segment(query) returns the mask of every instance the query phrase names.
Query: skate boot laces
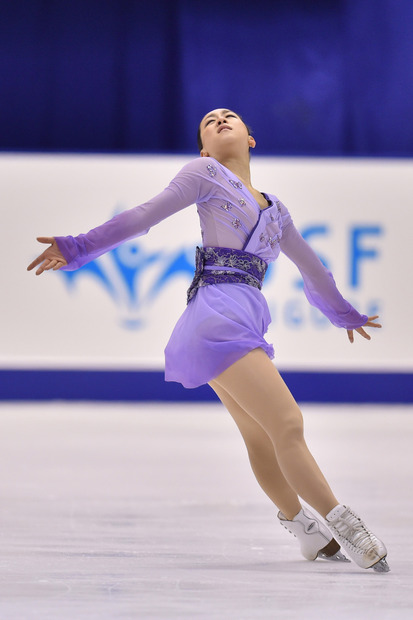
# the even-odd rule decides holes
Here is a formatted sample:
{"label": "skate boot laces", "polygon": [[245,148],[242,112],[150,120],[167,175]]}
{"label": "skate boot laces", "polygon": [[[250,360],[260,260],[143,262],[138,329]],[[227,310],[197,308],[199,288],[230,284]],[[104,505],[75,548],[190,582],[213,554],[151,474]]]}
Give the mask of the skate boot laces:
{"label": "skate boot laces", "polygon": [[381,543],[373,533],[366,527],[364,523],[350,508],[346,508],[342,515],[336,520],[329,525],[339,534],[341,538],[345,540],[353,552],[362,555],[368,554],[370,552],[375,550]]}

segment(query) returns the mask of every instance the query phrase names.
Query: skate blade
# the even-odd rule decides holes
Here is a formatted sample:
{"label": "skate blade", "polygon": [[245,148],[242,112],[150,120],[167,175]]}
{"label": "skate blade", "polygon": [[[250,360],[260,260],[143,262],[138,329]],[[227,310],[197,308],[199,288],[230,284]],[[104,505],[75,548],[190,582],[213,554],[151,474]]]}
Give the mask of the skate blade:
{"label": "skate blade", "polygon": [[340,551],[339,551],[334,554],[329,556],[324,553],[320,552],[319,553],[317,557],[326,560],[331,561],[350,562],[350,560]]}
{"label": "skate blade", "polygon": [[371,567],[375,572],[382,573],[386,573],[390,571],[390,568],[388,564],[387,565],[386,557],[384,557]]}

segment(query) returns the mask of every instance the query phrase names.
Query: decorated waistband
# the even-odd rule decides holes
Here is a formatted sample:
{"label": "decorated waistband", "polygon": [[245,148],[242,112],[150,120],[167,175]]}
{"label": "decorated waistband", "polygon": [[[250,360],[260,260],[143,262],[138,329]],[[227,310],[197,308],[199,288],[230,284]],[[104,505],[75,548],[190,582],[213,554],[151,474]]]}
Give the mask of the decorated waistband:
{"label": "decorated waistband", "polygon": [[187,303],[196,295],[198,288],[213,284],[224,283],[243,283],[261,289],[264,278],[268,265],[265,261],[256,255],[245,251],[231,248],[217,247],[208,246],[206,247],[197,247],[195,261],[196,268],[194,278],[187,292]]}

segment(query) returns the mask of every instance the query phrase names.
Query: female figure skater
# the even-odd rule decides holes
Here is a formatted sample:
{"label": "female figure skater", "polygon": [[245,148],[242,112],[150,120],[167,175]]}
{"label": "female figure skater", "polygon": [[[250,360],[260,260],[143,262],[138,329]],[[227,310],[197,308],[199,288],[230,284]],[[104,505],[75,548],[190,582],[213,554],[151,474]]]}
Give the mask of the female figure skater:
{"label": "female figure skater", "polygon": [[[276,196],[260,192],[252,186],[250,172],[250,150],[257,144],[239,114],[226,109],[215,109],[204,117],[199,125],[198,142],[201,156],[186,165],[160,194],[143,204],[122,213],[87,233],[72,237],[39,237],[38,242],[52,244],[29,265],[28,270],[38,267],[36,273],[59,269],[74,270],[127,240],[147,233],[151,227],[177,211],[196,203],[201,225],[203,247],[197,249],[195,277],[188,291],[188,304],[173,332],[165,350],[165,378],[191,388],[208,382],[234,419],[244,439],[253,471],[262,489],[279,509],[278,516],[280,523],[298,538],[303,556],[311,561],[319,558],[348,561],[340,550],[340,544],[360,567],[381,572],[388,572],[385,546],[350,508],[338,502],[304,441],[302,414],[271,360],[274,349],[264,339],[270,320],[269,310],[260,289],[268,263],[276,259],[281,250],[295,263],[303,276],[305,293],[310,303],[320,309],[335,326],[345,328],[352,343],[354,331],[364,338],[371,339],[363,327],[379,328],[376,318],[360,315],[340,294],[331,275],[297,231],[286,208]],[[300,497],[318,512],[326,522],[301,505]]]}

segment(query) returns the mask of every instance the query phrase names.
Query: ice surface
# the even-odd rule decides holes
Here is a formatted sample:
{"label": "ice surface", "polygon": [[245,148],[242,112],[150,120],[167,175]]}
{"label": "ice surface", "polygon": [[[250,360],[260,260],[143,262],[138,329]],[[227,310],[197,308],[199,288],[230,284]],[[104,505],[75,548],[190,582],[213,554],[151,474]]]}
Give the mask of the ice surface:
{"label": "ice surface", "polygon": [[121,404],[53,403],[19,404],[3,403],[0,407],[0,620],[191,619],[220,620],[289,619],[380,620],[413,618],[412,514],[413,432],[413,407],[377,406],[303,406],[308,443],[340,501],[349,504],[386,543],[391,573],[382,575],[360,569],[354,563],[308,562],[301,557],[296,540],[277,522],[275,509],[254,480],[241,437],[228,414],[218,404]]}

